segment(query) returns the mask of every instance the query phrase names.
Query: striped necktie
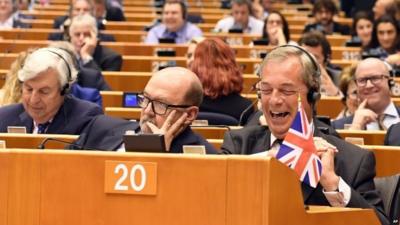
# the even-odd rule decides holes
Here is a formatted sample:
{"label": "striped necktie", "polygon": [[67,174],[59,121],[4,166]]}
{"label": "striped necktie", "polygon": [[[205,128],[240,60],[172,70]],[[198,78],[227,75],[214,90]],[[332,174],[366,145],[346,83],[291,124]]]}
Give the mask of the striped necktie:
{"label": "striped necktie", "polygon": [[45,122],[47,123],[39,124],[38,125],[38,134],[42,134],[46,133],[46,131],[50,123],[51,122]]}

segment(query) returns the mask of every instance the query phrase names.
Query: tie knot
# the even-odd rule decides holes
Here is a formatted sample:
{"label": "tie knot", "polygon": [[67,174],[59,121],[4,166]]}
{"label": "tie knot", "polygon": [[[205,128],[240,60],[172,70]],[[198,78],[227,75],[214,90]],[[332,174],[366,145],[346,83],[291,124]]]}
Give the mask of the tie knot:
{"label": "tie knot", "polygon": [[50,123],[51,122],[45,122],[47,123],[39,124],[38,125],[38,133],[41,134],[45,133]]}
{"label": "tie knot", "polygon": [[175,32],[170,32],[167,37],[167,38],[176,39],[177,37],[177,33]]}
{"label": "tie knot", "polygon": [[384,114],[380,114],[378,117],[378,121],[379,127],[381,130],[387,130],[387,128],[385,124],[384,125],[384,120],[386,116],[386,114],[382,113]]}

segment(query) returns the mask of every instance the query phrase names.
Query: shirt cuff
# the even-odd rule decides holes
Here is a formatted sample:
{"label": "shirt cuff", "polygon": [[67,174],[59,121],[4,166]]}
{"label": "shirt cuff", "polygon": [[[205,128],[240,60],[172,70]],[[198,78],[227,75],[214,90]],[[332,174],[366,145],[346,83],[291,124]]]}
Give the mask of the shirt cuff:
{"label": "shirt cuff", "polygon": [[84,66],[85,65],[91,61],[92,59],[93,61],[93,57],[92,56],[89,56],[82,58],[82,62]]}
{"label": "shirt cuff", "polygon": [[331,206],[336,207],[345,207],[349,203],[351,196],[351,189],[349,185],[340,177],[339,182],[338,190],[336,191],[331,191],[325,192],[327,191],[323,190],[323,193],[327,199]]}

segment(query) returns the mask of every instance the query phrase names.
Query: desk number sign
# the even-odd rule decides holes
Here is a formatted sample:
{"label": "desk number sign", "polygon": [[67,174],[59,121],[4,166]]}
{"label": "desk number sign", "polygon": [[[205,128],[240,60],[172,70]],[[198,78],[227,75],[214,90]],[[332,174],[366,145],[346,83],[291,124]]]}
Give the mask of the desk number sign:
{"label": "desk number sign", "polygon": [[105,161],[105,193],[129,194],[140,195],[156,195],[157,189],[157,163],[151,162],[140,162],[118,161]]}

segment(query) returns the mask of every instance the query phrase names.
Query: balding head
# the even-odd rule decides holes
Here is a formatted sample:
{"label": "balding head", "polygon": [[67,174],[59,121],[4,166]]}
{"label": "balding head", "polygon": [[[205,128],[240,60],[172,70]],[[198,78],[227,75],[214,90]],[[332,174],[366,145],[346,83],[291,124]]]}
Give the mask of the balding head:
{"label": "balding head", "polygon": [[357,74],[358,74],[366,69],[373,67],[377,69],[379,69],[380,73],[389,75],[389,71],[388,68],[385,63],[381,60],[377,58],[369,58],[362,60],[358,65],[355,72],[357,79]]}
{"label": "balding head", "polygon": [[201,104],[203,97],[203,92],[202,85],[200,81],[196,75],[191,71],[185,68],[181,67],[168,67],[153,74],[153,75],[148,84],[148,85],[155,82],[163,84],[165,90],[176,93],[175,96],[180,98],[182,100],[174,104],[188,104],[198,106]]}

